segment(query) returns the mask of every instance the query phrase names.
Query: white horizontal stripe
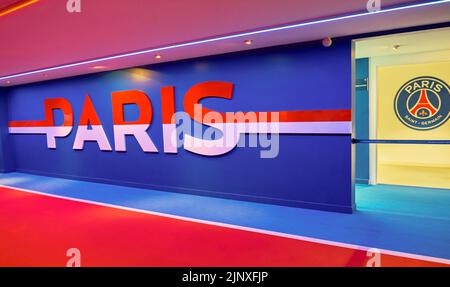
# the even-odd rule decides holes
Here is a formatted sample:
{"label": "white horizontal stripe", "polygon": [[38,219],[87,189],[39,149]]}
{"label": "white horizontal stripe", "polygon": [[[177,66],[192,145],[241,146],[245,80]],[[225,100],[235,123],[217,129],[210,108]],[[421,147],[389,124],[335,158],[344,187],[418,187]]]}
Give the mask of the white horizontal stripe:
{"label": "white horizontal stripe", "polygon": [[351,134],[352,130],[352,121],[332,121],[330,122],[261,122],[239,123],[218,123],[208,124],[221,130],[226,130],[231,131],[236,127],[240,133],[268,133],[291,134]]}
{"label": "white horizontal stripe", "polygon": [[51,126],[47,127],[9,127],[9,133],[12,134],[46,134],[50,133],[55,134],[63,134],[70,133],[72,126]]}

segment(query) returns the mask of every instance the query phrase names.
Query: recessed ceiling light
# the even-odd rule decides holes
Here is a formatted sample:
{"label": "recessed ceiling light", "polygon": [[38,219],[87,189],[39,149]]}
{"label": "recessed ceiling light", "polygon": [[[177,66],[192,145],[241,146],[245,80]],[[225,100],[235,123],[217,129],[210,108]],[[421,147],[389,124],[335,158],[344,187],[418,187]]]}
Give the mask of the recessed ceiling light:
{"label": "recessed ceiling light", "polygon": [[92,66],[91,68],[95,70],[103,69],[107,67],[98,65],[96,66]]}
{"label": "recessed ceiling light", "polygon": [[155,56],[156,59],[160,59],[163,57],[159,54],[158,54],[156,55]]}
{"label": "recessed ceiling light", "polygon": [[247,40],[245,40],[244,43],[246,45],[252,45],[253,41],[249,39]]}
{"label": "recessed ceiling light", "polygon": [[10,84],[12,82],[8,80],[7,79],[6,84]]}

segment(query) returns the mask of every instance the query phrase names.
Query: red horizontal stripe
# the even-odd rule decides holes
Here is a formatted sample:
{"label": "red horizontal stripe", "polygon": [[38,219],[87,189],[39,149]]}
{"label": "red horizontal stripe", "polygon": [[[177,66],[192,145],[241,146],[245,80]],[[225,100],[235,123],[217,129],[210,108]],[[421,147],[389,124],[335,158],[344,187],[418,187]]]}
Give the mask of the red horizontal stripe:
{"label": "red horizontal stripe", "polygon": [[351,121],[351,110],[309,110],[287,111],[263,112],[245,112],[241,113],[231,112],[220,113],[206,109],[203,109],[202,119],[198,118],[197,121],[205,123],[223,123],[221,122],[232,123],[257,122],[332,122],[337,121],[342,122],[347,121]]}
{"label": "red horizontal stripe", "polygon": [[52,122],[51,121],[43,120],[25,120],[23,121],[10,121],[8,124],[9,127],[52,127],[54,126]]}

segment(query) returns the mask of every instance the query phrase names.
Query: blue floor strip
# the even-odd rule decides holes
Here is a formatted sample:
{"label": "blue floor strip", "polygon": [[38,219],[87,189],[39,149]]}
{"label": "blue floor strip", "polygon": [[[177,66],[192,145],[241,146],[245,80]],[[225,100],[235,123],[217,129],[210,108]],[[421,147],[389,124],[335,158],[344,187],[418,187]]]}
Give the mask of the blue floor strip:
{"label": "blue floor strip", "polygon": [[356,194],[358,210],[353,214],[344,214],[240,201],[167,192],[72,180],[19,173],[0,174],[0,184],[63,196],[117,205],[187,217],[305,236],[322,239],[404,252],[450,259],[450,190],[389,186],[381,185],[375,186],[357,185]]}

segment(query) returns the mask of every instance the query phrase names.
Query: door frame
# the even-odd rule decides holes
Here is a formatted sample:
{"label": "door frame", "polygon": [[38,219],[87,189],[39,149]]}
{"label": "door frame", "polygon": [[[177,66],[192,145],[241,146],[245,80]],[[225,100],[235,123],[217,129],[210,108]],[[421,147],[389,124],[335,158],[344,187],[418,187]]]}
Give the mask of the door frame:
{"label": "door frame", "polygon": [[[381,66],[399,65],[418,64],[438,62],[446,61],[450,61],[450,56],[443,50],[437,50],[433,51],[426,51],[415,53],[399,53],[394,55],[370,57],[368,58],[369,66],[368,88],[369,104],[369,139],[378,139],[377,134],[377,68]],[[441,29],[450,29],[447,27],[441,28],[402,33],[389,34],[380,36],[361,38],[352,40],[352,111],[355,109],[355,87],[356,75],[354,67],[356,60],[356,42],[376,38],[385,38],[403,34],[425,33]],[[369,185],[377,185],[377,145],[369,144]],[[352,137],[355,138],[355,123],[354,112],[352,112],[352,119],[353,122]],[[353,154],[352,165],[354,160],[354,156]]]}

